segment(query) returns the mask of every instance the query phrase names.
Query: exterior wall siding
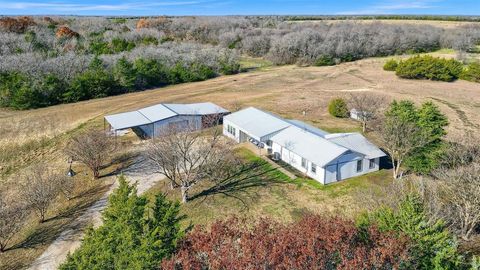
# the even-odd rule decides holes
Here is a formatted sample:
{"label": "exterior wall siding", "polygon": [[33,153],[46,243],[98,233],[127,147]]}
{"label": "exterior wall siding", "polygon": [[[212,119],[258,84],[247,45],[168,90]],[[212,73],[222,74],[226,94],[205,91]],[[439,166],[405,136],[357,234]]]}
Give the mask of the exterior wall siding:
{"label": "exterior wall siding", "polygon": [[202,116],[189,116],[179,115],[159,121],[152,124],[144,125],[139,127],[145,134],[146,136],[151,137],[152,135],[159,136],[167,130],[171,124],[177,124],[178,127],[181,127],[181,125],[186,125],[186,128],[190,127],[194,127],[194,129],[202,129]]}
{"label": "exterior wall siding", "polygon": [[[224,119],[223,124],[223,135],[234,140],[238,143],[240,142],[240,133],[241,129],[237,126],[228,121],[229,120]],[[236,129],[235,130],[235,135],[232,134],[228,131],[229,127]]]}
{"label": "exterior wall siding", "polygon": [[[379,170],[379,158],[374,158],[374,166],[370,169],[370,159],[364,158],[360,155],[350,154],[344,155],[333,161],[326,166],[326,173],[325,182],[326,184],[335,182],[362,175],[373,172]],[[362,160],[362,167],[361,171],[357,171],[357,164],[358,160]]]}
{"label": "exterior wall siding", "polygon": [[287,163],[299,171],[309,177],[314,179],[323,184],[324,184],[324,176],[325,174],[324,169],[317,165],[316,166],[316,173],[312,172],[312,165],[315,164],[308,160],[306,160],[306,167],[302,167],[302,157],[295,153],[289,150],[274,142],[272,144],[272,150],[274,154],[276,152],[280,154],[281,160]]}
{"label": "exterior wall siding", "polygon": [[[370,159],[363,158],[363,156],[359,154],[348,152],[330,163],[323,168],[317,165],[315,174],[311,170],[313,162],[306,160],[306,169],[302,165],[302,157],[291,151],[274,142],[272,144],[272,151],[280,154],[281,160],[287,163],[302,173],[314,179],[323,184],[328,184],[365,174],[379,170],[379,158],[374,159],[374,166],[370,169]],[[362,159],[362,170],[357,173],[357,161]]]}

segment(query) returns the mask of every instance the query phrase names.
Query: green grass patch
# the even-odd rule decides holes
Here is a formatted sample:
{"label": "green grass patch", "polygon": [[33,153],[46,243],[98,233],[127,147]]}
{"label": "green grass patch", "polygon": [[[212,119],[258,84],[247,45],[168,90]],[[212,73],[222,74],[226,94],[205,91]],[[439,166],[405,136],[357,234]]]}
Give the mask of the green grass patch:
{"label": "green grass patch", "polygon": [[262,58],[256,58],[244,56],[242,58],[241,56],[239,63],[240,63],[240,67],[242,71],[259,70],[263,70],[269,67],[273,66],[273,64],[269,61]]}
{"label": "green grass patch", "polygon": [[299,187],[304,186],[310,187],[325,192],[329,197],[334,198],[350,194],[354,190],[364,189],[369,188],[377,188],[386,185],[386,184],[390,178],[390,171],[386,170],[379,170],[381,171],[374,172],[360,176],[351,178],[335,183],[324,185],[317,181],[313,179],[309,178],[302,178],[300,177],[292,180],[292,179],[287,180],[287,182],[295,184]]}
{"label": "green grass patch", "polygon": [[440,49],[436,51],[435,52],[435,53],[444,54],[452,54],[452,55],[456,54],[456,50],[447,48],[443,48],[441,49]]}

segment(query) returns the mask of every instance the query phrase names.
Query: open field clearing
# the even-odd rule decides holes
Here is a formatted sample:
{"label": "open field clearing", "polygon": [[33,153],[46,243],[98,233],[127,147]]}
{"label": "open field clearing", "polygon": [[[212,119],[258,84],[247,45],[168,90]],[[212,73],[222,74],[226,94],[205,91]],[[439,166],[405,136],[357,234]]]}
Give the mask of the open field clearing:
{"label": "open field clearing", "polygon": [[[445,28],[455,28],[460,26],[469,25],[480,25],[480,23],[476,22],[456,21],[447,21],[425,20],[404,20],[382,19],[376,19],[374,20],[350,20],[351,22],[368,24],[371,23],[379,23],[379,22],[387,24],[402,24],[423,25],[427,25]],[[346,22],[343,20],[322,20],[322,22],[335,23],[342,22]]]}

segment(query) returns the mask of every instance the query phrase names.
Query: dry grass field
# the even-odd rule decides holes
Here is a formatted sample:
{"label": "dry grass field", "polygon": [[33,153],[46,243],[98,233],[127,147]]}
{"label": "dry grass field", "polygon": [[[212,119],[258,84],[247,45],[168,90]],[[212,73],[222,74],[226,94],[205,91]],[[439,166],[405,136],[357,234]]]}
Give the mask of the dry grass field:
{"label": "dry grass field", "polygon": [[[37,162],[47,162],[57,169],[68,168],[63,150],[70,136],[84,129],[103,127],[103,115],[131,110],[163,102],[175,102],[182,103],[210,101],[231,110],[249,106],[254,106],[277,113],[282,116],[304,120],[331,132],[360,130],[358,123],[348,119],[335,119],[327,113],[327,104],[331,98],[359,92],[366,92],[382,95],[389,99],[409,99],[418,103],[429,100],[437,104],[449,119],[448,136],[460,136],[468,131],[478,131],[480,127],[480,84],[460,80],[452,83],[398,79],[393,72],[383,71],[382,67],[387,58],[374,58],[328,67],[271,66],[260,60],[248,59],[248,65],[259,67],[255,71],[217,78],[207,81],[184,84],[112,97],[27,111],[0,110],[0,182],[4,185],[15,185],[24,170]],[[358,208],[352,204],[352,197],[344,192],[363,185],[356,185],[366,181],[376,185],[389,173],[385,171],[366,180],[362,179],[325,189],[300,183],[288,183],[281,186],[274,185],[261,190],[250,205],[249,213],[280,216],[289,221],[302,211],[337,213],[353,215]],[[207,200],[196,199],[193,203],[204,202],[194,212],[184,212],[192,217],[190,221],[200,224],[206,224],[220,214],[225,215],[236,213],[244,204],[214,195]],[[32,249],[17,251],[25,260],[20,267],[33,260],[46,247],[45,243]],[[68,211],[74,202],[60,202],[52,215]],[[434,54],[445,57],[455,56],[451,51],[441,51]],[[217,208],[224,202],[235,203],[234,207]],[[108,179],[94,186],[100,189],[110,183]],[[14,262],[10,261],[7,265],[0,264],[0,268],[10,269]],[[69,217],[60,221],[62,229]],[[89,198],[97,198],[100,194],[94,193]],[[43,228],[37,226],[33,233]],[[155,190],[163,190],[160,184]],[[46,243],[55,239],[52,235]],[[85,197],[88,203],[92,201]]]}
{"label": "dry grass field", "polygon": [[[424,25],[428,25],[445,28],[454,28],[465,25],[469,25],[473,24],[480,25],[480,23],[476,22],[454,21],[447,21],[425,20],[394,20],[380,19],[376,19],[374,20],[351,20],[352,22],[361,23],[374,23],[379,22],[389,24],[403,24]],[[340,22],[344,22],[344,20],[325,20],[322,22],[335,23]]]}

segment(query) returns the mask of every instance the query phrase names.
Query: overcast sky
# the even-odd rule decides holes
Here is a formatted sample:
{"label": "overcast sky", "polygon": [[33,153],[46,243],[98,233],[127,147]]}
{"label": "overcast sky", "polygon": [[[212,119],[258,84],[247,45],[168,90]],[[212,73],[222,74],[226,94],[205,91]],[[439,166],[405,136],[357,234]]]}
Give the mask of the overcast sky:
{"label": "overcast sky", "polygon": [[189,0],[119,1],[110,0],[104,1],[96,0],[28,0],[22,1],[0,0],[0,15],[25,14],[35,15],[39,14],[88,15],[271,15],[283,15],[308,14],[317,15],[372,14],[430,14],[453,15],[480,15],[480,0],[414,0],[410,1],[404,0]]}

